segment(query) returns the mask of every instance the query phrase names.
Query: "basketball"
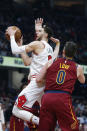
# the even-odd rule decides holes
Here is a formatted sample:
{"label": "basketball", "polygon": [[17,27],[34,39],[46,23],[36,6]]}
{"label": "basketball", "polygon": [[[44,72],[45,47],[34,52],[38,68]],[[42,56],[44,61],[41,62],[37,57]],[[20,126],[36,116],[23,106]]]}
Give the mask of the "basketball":
{"label": "basketball", "polygon": [[[16,26],[11,26],[13,30],[16,30],[15,35],[15,41],[18,42],[19,42],[20,38],[22,37],[22,33],[20,29]],[[9,41],[10,39],[10,37],[7,31],[5,34],[7,40]]]}

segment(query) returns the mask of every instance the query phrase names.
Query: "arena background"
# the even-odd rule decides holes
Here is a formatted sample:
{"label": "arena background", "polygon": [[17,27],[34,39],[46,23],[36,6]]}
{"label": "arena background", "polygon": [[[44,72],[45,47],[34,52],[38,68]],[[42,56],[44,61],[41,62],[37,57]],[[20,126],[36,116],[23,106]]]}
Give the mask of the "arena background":
{"label": "arena background", "polygon": [[[15,25],[19,27],[22,31],[24,38],[24,44],[28,43],[34,40],[34,36],[35,32],[34,28],[34,22],[36,18],[41,17],[44,19],[44,23],[48,23],[49,26],[53,29],[55,37],[60,39],[61,43],[60,56],[65,42],[69,40],[72,40],[77,43],[78,47],[78,49],[77,53],[75,57],[75,61],[82,65],[84,69],[84,73],[86,78],[86,80],[85,84],[81,84],[77,81],[75,85],[75,90],[73,93],[73,105],[75,109],[78,118],[80,122],[80,130],[83,131],[87,131],[87,0],[0,0],[0,102],[2,103],[3,107],[6,125],[6,131],[9,131],[9,122],[11,114],[12,107],[15,100],[17,96],[21,89],[22,84],[27,82],[27,76],[29,71],[29,67],[25,67],[19,55],[13,55],[11,52],[10,45],[8,41],[6,40],[5,35],[5,31],[7,27],[11,25]],[[49,40],[50,43],[53,47],[54,49],[54,44],[50,41]],[[59,131],[61,130],[58,127],[54,130]]]}

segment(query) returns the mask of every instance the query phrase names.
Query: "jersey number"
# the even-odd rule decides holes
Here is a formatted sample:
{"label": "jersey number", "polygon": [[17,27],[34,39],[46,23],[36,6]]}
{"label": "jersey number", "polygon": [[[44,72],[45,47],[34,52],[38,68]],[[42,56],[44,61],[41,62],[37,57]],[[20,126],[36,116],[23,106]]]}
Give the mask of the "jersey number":
{"label": "jersey number", "polygon": [[56,80],[57,84],[63,84],[65,79],[66,73],[64,70],[59,70],[57,76]]}

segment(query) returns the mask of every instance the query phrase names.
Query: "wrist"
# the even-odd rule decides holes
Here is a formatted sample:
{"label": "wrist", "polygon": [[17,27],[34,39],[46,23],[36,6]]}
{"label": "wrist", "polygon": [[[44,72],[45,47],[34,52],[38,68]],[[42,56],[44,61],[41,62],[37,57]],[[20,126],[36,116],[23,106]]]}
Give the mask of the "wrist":
{"label": "wrist", "polygon": [[59,41],[55,43],[57,44],[55,45],[60,45],[60,41]]}
{"label": "wrist", "polygon": [[30,123],[34,123],[32,121],[34,115],[32,115],[30,119]]}
{"label": "wrist", "polygon": [[10,40],[15,40],[15,36],[14,35],[10,35]]}
{"label": "wrist", "polygon": [[40,26],[35,26],[35,30],[38,30],[42,28],[41,24]]}

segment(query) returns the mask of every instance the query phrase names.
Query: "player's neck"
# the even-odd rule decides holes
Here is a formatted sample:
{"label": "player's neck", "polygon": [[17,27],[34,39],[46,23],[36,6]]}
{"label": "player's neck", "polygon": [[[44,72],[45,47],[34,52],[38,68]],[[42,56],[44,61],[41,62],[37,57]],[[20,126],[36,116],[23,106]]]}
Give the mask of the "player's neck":
{"label": "player's neck", "polygon": [[41,41],[42,40],[43,40],[47,42],[48,42],[48,38],[42,37]]}
{"label": "player's neck", "polygon": [[72,60],[74,58],[65,56],[66,59],[68,59]]}

